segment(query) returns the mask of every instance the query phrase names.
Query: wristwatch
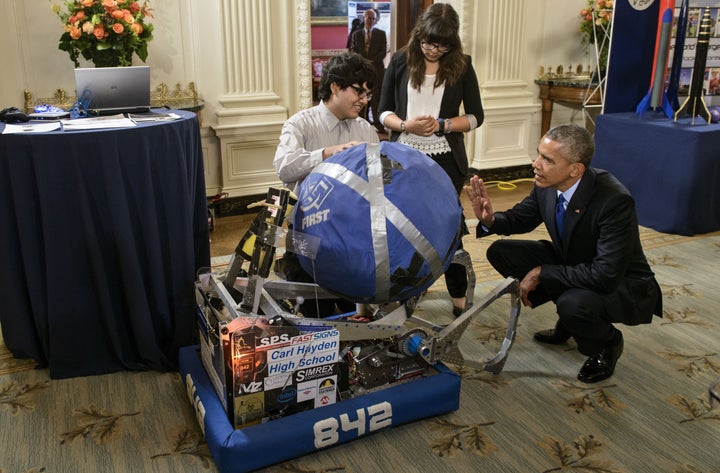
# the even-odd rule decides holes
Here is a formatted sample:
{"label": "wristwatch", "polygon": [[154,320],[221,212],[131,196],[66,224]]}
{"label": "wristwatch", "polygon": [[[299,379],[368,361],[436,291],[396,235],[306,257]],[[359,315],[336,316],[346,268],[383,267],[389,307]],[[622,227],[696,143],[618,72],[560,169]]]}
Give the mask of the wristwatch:
{"label": "wristwatch", "polygon": [[436,137],[437,136],[441,136],[444,134],[445,128],[445,120],[442,118],[438,118],[437,121],[439,125],[439,128],[437,132],[435,132]]}
{"label": "wristwatch", "polygon": [[406,129],[405,121],[402,121],[400,125],[400,132],[403,133],[407,130]]}

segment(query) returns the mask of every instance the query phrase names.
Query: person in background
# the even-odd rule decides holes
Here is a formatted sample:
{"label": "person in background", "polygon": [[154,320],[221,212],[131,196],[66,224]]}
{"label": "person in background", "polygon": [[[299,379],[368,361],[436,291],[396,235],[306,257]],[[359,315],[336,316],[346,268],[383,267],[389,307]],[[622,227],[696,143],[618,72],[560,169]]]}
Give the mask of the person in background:
{"label": "person in background", "polygon": [[544,222],[551,239],[539,241],[500,239],[492,243],[487,250],[487,259],[501,275],[520,279],[520,295],[523,305],[534,308],[551,300],[556,304],[558,319],[554,328],[537,332],[533,337],[540,343],[559,345],[574,337],[580,353],[588,357],[577,376],[580,381],[590,383],[601,381],[612,375],[624,345],[622,333],[613,324],[637,325],[651,322],[654,314],[662,316],[661,290],[642,250],[634,201],[628,191],[616,178],[606,171],[590,167],[595,148],[592,134],[578,125],[561,125],[548,131],[538,144],[538,154],[532,164],[535,177],[533,189],[526,198],[506,212],[494,212],[483,181],[477,176],[472,177],[466,192],[479,223],[477,227],[477,238],[491,234],[506,235],[528,233]]}
{"label": "person in background", "polygon": [[[434,3],[423,13],[412,31],[407,45],[393,55],[385,75],[379,107],[381,121],[387,129],[391,130],[390,140],[406,144],[426,154],[440,165],[451,179],[459,196],[466,181],[469,166],[464,141],[464,134],[478,127],[483,121],[484,115],[477,78],[469,56],[464,54],[458,32],[460,27],[458,14],[449,4]],[[453,302],[453,315],[460,316],[466,308],[467,276],[465,266],[452,262],[445,274],[446,285]],[[469,233],[463,219],[460,230],[461,235]],[[464,114],[460,115],[461,103],[464,108]]]}
{"label": "person in background", "polygon": [[380,133],[384,133],[384,129],[378,117],[378,106],[380,98],[383,78],[385,72],[384,59],[387,53],[387,39],[386,32],[375,27],[379,19],[379,13],[375,10],[369,9],[364,12],[363,17],[364,27],[355,32],[352,37],[351,46],[352,51],[361,55],[370,61],[374,68],[376,80],[373,89],[373,98],[370,102],[370,106],[364,110],[364,117],[368,119],[368,108],[372,113],[372,120],[376,130]]}
{"label": "person in background", "polygon": [[[318,91],[320,103],[313,107],[297,112],[284,123],[273,163],[280,180],[297,194],[300,183],[319,163],[341,151],[362,143],[379,143],[378,135],[370,124],[358,115],[372,98],[372,88],[375,78],[372,64],[360,55],[350,52],[345,52],[331,58],[324,67]],[[349,301],[326,299],[304,301],[301,310],[304,315],[310,317],[334,315],[338,310],[342,313],[354,310],[355,305]],[[276,267],[289,281],[314,282],[313,278],[302,269],[295,253],[286,251]]]}
{"label": "person in background", "polygon": [[363,23],[362,19],[358,18],[354,18],[351,23],[351,28],[347,38],[346,47],[349,51],[351,51],[352,41],[352,37],[355,32],[362,28]]}

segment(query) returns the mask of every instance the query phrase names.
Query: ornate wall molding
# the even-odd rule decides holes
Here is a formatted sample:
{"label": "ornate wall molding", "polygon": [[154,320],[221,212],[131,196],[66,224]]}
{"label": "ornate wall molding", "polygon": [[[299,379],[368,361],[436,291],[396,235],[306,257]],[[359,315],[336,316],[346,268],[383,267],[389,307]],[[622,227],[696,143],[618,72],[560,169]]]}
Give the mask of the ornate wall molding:
{"label": "ornate wall molding", "polygon": [[527,44],[528,30],[537,27],[533,19],[541,7],[533,0],[488,0],[481,2],[463,0],[461,17],[463,40],[472,58],[480,84],[486,119],[479,129],[467,136],[466,143],[469,151],[470,167],[477,169],[489,169],[528,165],[530,145],[535,138],[534,125],[540,110],[535,97],[528,89],[533,85],[528,79],[527,61],[528,49]]}
{"label": "ornate wall molding", "polygon": [[298,101],[299,109],[309,108],[312,104],[312,78],[311,55],[311,29],[310,0],[296,0],[297,42],[298,47],[297,54],[296,73],[299,78]]}
{"label": "ornate wall molding", "polygon": [[233,196],[264,194],[269,186],[280,184],[272,162],[282,126],[286,119],[300,109],[312,106],[311,27],[310,0],[287,1],[283,0],[219,0],[222,20],[223,93],[218,98],[220,106],[215,115],[217,123],[213,129],[220,142],[222,190]]}

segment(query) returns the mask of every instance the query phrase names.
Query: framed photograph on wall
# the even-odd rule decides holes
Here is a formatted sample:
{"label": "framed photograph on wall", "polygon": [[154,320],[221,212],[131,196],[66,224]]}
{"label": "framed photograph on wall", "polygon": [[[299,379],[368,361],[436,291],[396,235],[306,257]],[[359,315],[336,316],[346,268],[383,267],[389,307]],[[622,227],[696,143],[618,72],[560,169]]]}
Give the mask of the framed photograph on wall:
{"label": "framed photograph on wall", "polygon": [[340,25],[348,23],[348,0],[311,0],[311,24],[332,25]]}

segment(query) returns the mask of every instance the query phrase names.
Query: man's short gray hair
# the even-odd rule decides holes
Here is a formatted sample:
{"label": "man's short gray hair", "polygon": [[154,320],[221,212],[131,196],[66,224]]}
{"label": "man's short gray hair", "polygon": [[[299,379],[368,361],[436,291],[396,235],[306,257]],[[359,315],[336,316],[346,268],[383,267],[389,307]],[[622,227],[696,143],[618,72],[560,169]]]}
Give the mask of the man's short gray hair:
{"label": "man's short gray hair", "polygon": [[563,124],[555,127],[549,130],[543,137],[562,144],[568,151],[568,159],[572,162],[577,162],[589,167],[591,163],[595,150],[595,145],[593,136],[589,131],[584,128],[574,124]]}

